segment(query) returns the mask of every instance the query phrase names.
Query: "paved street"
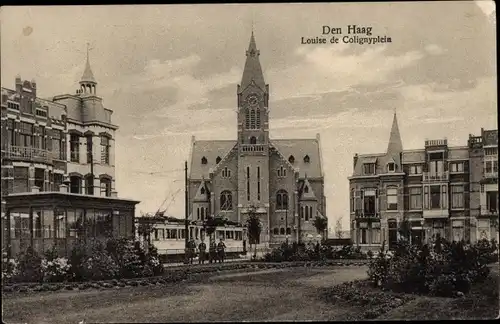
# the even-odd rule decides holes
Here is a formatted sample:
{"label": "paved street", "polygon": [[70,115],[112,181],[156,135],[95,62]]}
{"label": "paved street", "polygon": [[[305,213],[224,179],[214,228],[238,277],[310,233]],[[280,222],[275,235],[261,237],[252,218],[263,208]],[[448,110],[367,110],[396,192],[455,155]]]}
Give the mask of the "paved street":
{"label": "paved street", "polygon": [[5,322],[52,323],[103,322],[183,322],[260,320],[265,321],[294,320],[334,320],[342,315],[343,310],[322,302],[318,296],[318,288],[366,277],[366,267],[353,266],[334,268],[303,268],[269,269],[250,274],[246,273],[237,273],[214,276],[202,283],[183,284],[171,287],[167,286],[125,288],[95,291],[44,293],[43,295],[8,297],[3,299],[3,313]]}

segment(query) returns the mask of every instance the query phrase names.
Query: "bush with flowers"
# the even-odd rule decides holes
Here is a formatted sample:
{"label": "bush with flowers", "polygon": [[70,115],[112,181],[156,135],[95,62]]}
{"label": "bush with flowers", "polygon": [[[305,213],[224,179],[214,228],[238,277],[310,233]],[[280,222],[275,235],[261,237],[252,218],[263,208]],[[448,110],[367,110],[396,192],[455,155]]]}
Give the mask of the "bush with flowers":
{"label": "bush with flowers", "polygon": [[370,261],[368,273],[370,280],[376,286],[394,291],[430,294],[440,296],[452,296],[469,291],[471,284],[485,279],[489,273],[489,269],[477,246],[472,245],[461,242],[448,242],[438,236],[435,242],[421,246],[412,244],[403,240],[399,241],[392,256],[385,250],[384,245],[376,258]]}

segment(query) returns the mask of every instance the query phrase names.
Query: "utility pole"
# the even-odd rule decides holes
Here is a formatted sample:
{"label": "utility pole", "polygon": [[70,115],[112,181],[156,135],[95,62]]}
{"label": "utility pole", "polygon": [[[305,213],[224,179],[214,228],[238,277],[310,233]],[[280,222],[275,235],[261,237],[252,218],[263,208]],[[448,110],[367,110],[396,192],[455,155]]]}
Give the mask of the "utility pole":
{"label": "utility pole", "polygon": [[285,232],[286,242],[288,246],[288,205],[285,211]]}
{"label": "utility pole", "polygon": [[188,204],[188,164],[186,160],[184,169],[185,173],[185,255],[186,265],[188,262],[188,245],[189,241],[188,234],[189,236],[188,225],[188,215],[189,211]]}

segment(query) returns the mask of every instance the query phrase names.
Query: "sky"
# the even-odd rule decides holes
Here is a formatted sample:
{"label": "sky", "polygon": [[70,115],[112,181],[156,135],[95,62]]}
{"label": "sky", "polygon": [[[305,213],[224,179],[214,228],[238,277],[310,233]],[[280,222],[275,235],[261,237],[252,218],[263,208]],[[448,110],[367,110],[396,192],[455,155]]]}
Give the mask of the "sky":
{"label": "sky", "polygon": [[[340,219],[344,230],[349,226],[348,178],[352,172],[353,154],[385,153],[394,111],[397,113],[404,149],[422,149],[425,139],[447,138],[450,145],[466,145],[469,134],[480,134],[481,128],[497,129],[497,120],[495,6],[493,1],[425,2],[376,3],[204,5],[11,7],[1,7],[1,87],[13,88],[16,74],[27,80],[36,79],[39,97],[45,98],[64,93],[75,93],[84,68],[87,42],[91,44],[90,61],[104,105],[113,111],[113,122],[120,127],[116,134],[116,187],[119,197],[141,200],[136,212],[153,212],[160,208],[175,217],[184,217],[183,180],[184,161],[189,159],[191,136],[201,139],[236,139],[236,88],[241,78],[252,27],[254,31],[266,83],[270,84],[270,138],[313,138],[320,132],[325,178],[325,191],[330,228]],[[388,36],[393,42],[382,44],[301,44],[301,37],[322,37],[323,25],[342,28],[345,36],[348,25],[370,26],[374,36]]]}

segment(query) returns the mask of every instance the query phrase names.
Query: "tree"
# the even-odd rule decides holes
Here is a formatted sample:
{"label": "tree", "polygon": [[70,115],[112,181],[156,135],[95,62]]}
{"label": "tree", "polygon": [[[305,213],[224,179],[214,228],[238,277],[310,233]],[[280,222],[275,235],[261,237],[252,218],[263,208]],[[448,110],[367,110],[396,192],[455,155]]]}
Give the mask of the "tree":
{"label": "tree", "polygon": [[328,224],[327,219],[326,217],[316,216],[316,217],[313,222],[313,224],[316,229],[319,235],[321,233],[324,240],[324,233],[327,228]]}
{"label": "tree", "polygon": [[411,225],[407,218],[404,218],[399,224],[398,232],[401,238],[402,237],[404,240],[409,241],[410,241],[411,237]]}
{"label": "tree", "polygon": [[259,241],[259,239],[262,229],[262,224],[260,219],[256,212],[256,208],[252,206],[252,207],[249,208],[248,217],[246,222],[247,228],[247,233],[249,238],[249,242],[250,246],[254,243],[254,260],[256,257],[257,242]]}
{"label": "tree", "polygon": [[154,226],[149,216],[144,216],[138,219],[138,235],[143,237],[144,239],[145,250],[147,251],[149,250],[149,246],[151,243],[151,237],[150,239],[151,234],[154,230]]}
{"label": "tree", "polygon": [[337,219],[335,227],[335,233],[338,239],[343,237],[342,225],[341,220],[343,218],[338,218],[340,219]]}
{"label": "tree", "polygon": [[215,231],[218,224],[218,220],[215,217],[209,216],[208,215],[203,223],[203,226],[205,230],[206,235],[208,235],[209,239],[209,244],[211,244],[213,240],[213,235],[212,235]]}

